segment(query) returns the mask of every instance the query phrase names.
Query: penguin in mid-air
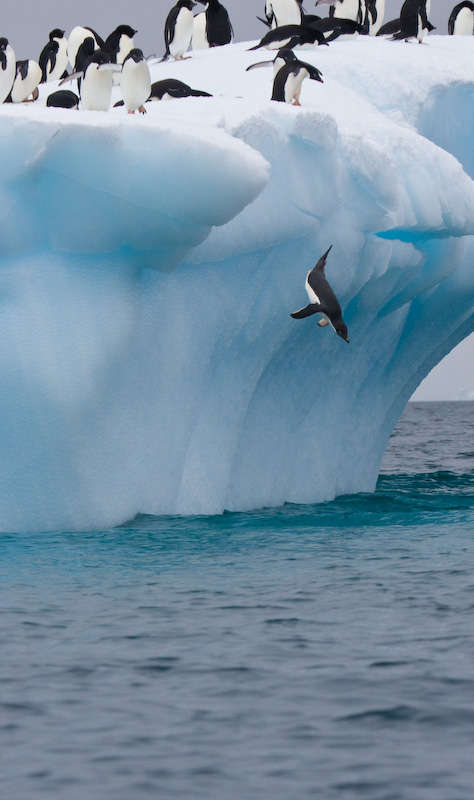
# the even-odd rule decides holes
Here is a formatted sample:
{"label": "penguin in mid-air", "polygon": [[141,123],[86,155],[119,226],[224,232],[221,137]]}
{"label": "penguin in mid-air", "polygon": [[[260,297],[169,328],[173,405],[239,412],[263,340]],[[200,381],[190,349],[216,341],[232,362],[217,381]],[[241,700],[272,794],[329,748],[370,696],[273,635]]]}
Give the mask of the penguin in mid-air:
{"label": "penguin in mid-air", "polygon": [[68,60],[67,41],[64,35],[65,31],[58,29],[54,29],[49,34],[49,42],[43,49],[40,54],[38,63],[42,71],[42,78],[41,83],[58,80],[66,76]]}
{"label": "penguin in mid-air", "polygon": [[453,35],[472,36],[474,31],[474,3],[469,0],[464,0],[453,8],[448,21],[448,34]]}
{"label": "penguin in mid-air", "polygon": [[205,91],[193,89],[188,85],[176,79],[168,78],[153,83],[150,92],[149,101],[168,100],[182,98],[191,96],[196,97],[200,96],[205,97],[213,96]]}
{"label": "penguin in mid-air", "polygon": [[164,61],[171,55],[175,60],[180,60],[184,58],[184,54],[190,45],[193,32],[193,26],[194,18],[192,10],[196,3],[192,0],[179,0],[176,4],[170,11],[166,19],[164,33],[166,52],[161,60]]}
{"label": "penguin in mid-air", "polygon": [[325,276],[325,267],[328,254],[332,247],[332,244],[319,260],[313,270],[308,271],[305,286],[310,302],[308,306],[290,314],[295,319],[301,319],[316,313],[321,315],[318,325],[322,327],[330,324],[339,336],[349,343],[347,327],[343,320],[340,305],[334,293]]}
{"label": "penguin in mid-air", "polygon": [[4,102],[10,93],[15,79],[16,69],[16,60],[14,51],[8,41],[5,37],[0,37],[0,103]]}
{"label": "penguin in mid-air", "polygon": [[427,33],[434,30],[434,26],[428,20],[426,8],[426,0],[405,0],[400,12],[400,30],[392,36],[392,40],[399,40],[404,39],[406,43],[411,39],[417,39],[420,44],[423,44],[423,39]]}
{"label": "penguin in mid-air", "polygon": [[249,51],[256,50],[262,47],[275,50],[285,48],[317,46],[323,44],[327,44],[324,34],[320,31],[312,27],[305,27],[298,25],[288,25],[280,28],[276,28],[269,31],[264,35],[258,44],[248,49]]}
{"label": "penguin in mid-air", "polygon": [[289,105],[293,100],[293,105],[300,106],[299,100],[302,82],[306,77],[322,83],[322,74],[316,67],[296,59],[287,61],[278,71],[274,79],[272,95],[271,99],[275,101],[288,103]]}
{"label": "penguin in mid-air", "polygon": [[231,43],[233,39],[233,30],[227,10],[218,0],[197,0],[207,6],[206,10],[194,17],[193,25],[192,46],[193,49],[205,49],[217,46],[225,45]]}
{"label": "penguin in mid-air", "polygon": [[110,108],[112,88],[112,75],[114,71],[120,71],[120,66],[111,63],[109,54],[101,50],[95,50],[93,54],[85,61],[82,71],[73,73],[63,80],[58,86],[61,86],[68,82],[78,78],[82,78],[80,90],[82,106],[84,110],[101,111],[106,111]]}
{"label": "penguin in mid-air", "polygon": [[269,27],[275,28],[290,24],[301,25],[302,21],[303,13],[301,0],[266,0],[265,7],[265,16]]}
{"label": "penguin in mid-air", "polygon": [[32,102],[36,100],[39,96],[38,85],[41,81],[42,73],[38,63],[32,60],[16,61],[16,75],[9,95],[6,101],[15,103]]}
{"label": "penguin in mid-air", "polygon": [[144,104],[150,96],[151,90],[151,80],[150,73],[147,61],[144,56],[142,50],[134,47],[126,57],[123,63],[120,83],[122,98],[128,113],[133,114],[137,110],[141,113],[147,113]]}

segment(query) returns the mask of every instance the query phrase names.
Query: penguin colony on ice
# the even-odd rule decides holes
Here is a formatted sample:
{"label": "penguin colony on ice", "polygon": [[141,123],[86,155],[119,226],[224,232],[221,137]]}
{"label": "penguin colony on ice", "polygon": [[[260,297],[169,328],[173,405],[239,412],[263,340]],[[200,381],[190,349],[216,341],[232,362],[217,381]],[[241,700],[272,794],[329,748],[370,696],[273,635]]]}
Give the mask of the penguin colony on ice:
{"label": "penguin colony on ice", "polygon": [[[61,80],[60,85],[77,81],[78,94],[70,89],[59,89],[48,96],[46,106],[106,111],[110,108],[113,84],[120,85],[122,98],[116,105],[123,105],[128,113],[146,113],[145,103],[149,101],[194,96],[210,96],[207,92],[195,89],[174,78],[151,83],[149,63],[155,56],[145,58],[142,51],[134,46],[134,37],[138,31],[127,25],[120,25],[104,40],[90,27],[75,26],[66,40],[64,29],[52,29],[37,62],[31,59],[16,61],[14,51],[7,38],[0,38],[0,102],[34,102],[39,97],[38,84]],[[304,12],[303,0],[265,0],[265,17],[257,17],[269,30],[251,50],[262,48],[279,51],[275,59],[251,65],[248,69],[271,64],[275,67],[272,100],[298,105],[303,79],[308,78],[322,82],[320,70],[296,58],[292,48],[309,48],[329,44],[337,38],[353,38],[360,34],[383,36],[396,40],[417,40],[422,44],[425,35],[434,28],[428,20],[431,0],[404,0],[399,17],[384,24],[385,0],[316,0],[315,6],[329,5],[329,14],[326,18]],[[227,44],[233,41],[233,31],[227,10],[218,0],[197,0],[205,5],[205,10],[194,15],[195,0],[178,0],[167,16],[164,29],[165,52],[161,62],[169,58],[182,60],[188,50],[203,49]],[[448,34],[453,35],[474,35],[474,2],[463,0],[454,7],[448,20]]]}

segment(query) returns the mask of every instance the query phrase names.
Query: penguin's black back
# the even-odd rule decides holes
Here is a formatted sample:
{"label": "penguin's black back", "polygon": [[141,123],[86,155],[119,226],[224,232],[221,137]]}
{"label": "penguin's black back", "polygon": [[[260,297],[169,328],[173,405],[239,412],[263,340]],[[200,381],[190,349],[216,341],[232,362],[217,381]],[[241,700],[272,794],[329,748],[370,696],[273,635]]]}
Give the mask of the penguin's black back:
{"label": "penguin's black back", "polygon": [[228,13],[224,6],[217,0],[210,0],[207,8],[205,12],[206,16],[206,33],[209,47],[220,46],[230,43],[232,41],[233,31]]}
{"label": "penguin's black back", "polygon": [[49,95],[46,102],[47,107],[74,108],[78,106],[79,98],[75,93],[69,90],[59,90]]}
{"label": "penguin's black back", "polygon": [[56,62],[56,57],[60,46],[56,40],[52,39],[46,45],[41,52],[38,63],[42,71],[41,83],[47,82],[47,71],[48,63],[50,66],[50,73],[54,69]]}
{"label": "penguin's black back", "polygon": [[156,98],[161,99],[166,93],[175,98],[179,98],[191,96],[204,96],[211,97],[209,93],[199,90],[194,90],[188,85],[176,79],[170,78],[154,82],[151,87],[150,98]]}
{"label": "penguin's black back", "polygon": [[459,13],[463,8],[467,8],[474,12],[474,3],[469,0],[465,0],[458,4],[453,8],[448,21],[448,34],[453,36],[456,19]]}

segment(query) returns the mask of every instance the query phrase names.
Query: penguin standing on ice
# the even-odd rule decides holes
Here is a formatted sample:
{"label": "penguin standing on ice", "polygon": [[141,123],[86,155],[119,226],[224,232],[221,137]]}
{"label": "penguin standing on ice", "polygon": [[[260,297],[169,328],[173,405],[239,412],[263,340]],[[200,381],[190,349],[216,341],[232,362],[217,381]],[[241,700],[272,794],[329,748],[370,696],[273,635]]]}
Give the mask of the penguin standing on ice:
{"label": "penguin standing on ice", "polygon": [[400,30],[392,36],[392,40],[399,40],[404,39],[406,43],[411,39],[416,39],[422,45],[424,36],[435,28],[428,20],[426,8],[426,0],[405,0],[400,12]]}
{"label": "penguin standing on ice", "polygon": [[273,28],[279,27],[292,24],[301,25],[303,16],[302,3],[298,0],[266,0],[265,7],[265,15],[268,25]]}
{"label": "penguin standing on ice", "polygon": [[144,104],[150,96],[151,90],[151,79],[148,64],[141,50],[134,47],[126,57],[123,63],[120,83],[122,98],[128,113],[133,114],[137,110],[141,113],[147,113]]}
{"label": "penguin standing on ice", "polygon": [[448,21],[448,34],[453,35],[472,36],[474,31],[474,3],[469,0],[464,0],[453,8]]}
{"label": "penguin standing on ice", "polygon": [[178,0],[177,4],[171,9],[166,19],[164,33],[166,51],[162,61],[166,60],[170,55],[176,60],[180,60],[184,58],[184,54],[190,45],[193,31],[193,24],[194,18],[192,10],[196,3],[192,0]]}
{"label": "penguin standing on ice", "polygon": [[16,61],[13,49],[6,38],[2,37],[0,40],[0,103],[4,102],[10,93],[15,79],[16,69]]}
{"label": "penguin standing on ice", "polygon": [[41,81],[42,73],[38,63],[32,60],[16,61],[16,73],[14,82],[10,93],[6,101],[15,103],[30,102],[34,101],[39,97],[38,85]]}
{"label": "penguin standing on ice", "polygon": [[117,65],[110,62],[110,56],[102,50],[95,50],[93,54],[86,60],[82,71],[73,73],[61,82],[59,86],[78,78],[82,78],[80,90],[82,106],[84,110],[102,111],[107,111],[110,106],[112,89],[112,76],[113,72],[121,69]]}
{"label": "penguin standing on ice", "polygon": [[197,0],[207,6],[205,12],[200,13],[194,18],[192,44],[192,49],[205,49],[217,46],[225,45],[231,43],[233,39],[233,30],[228,13],[224,6],[217,0]]}
{"label": "penguin standing on ice", "polygon": [[49,42],[43,49],[40,54],[38,63],[42,71],[42,78],[41,83],[58,80],[66,76],[67,72],[68,57],[67,46],[67,40],[64,35],[65,31],[58,29],[54,29],[49,34]]}
{"label": "penguin standing on ice", "polygon": [[108,36],[102,49],[109,54],[111,63],[122,65],[126,57],[134,47],[134,42],[133,37],[138,32],[128,25],[120,25]]}
{"label": "penguin standing on ice", "polygon": [[76,26],[70,33],[67,42],[67,50],[69,62],[74,70],[79,49],[85,40],[85,39],[92,36],[94,43],[94,49],[103,49],[104,45],[104,41],[93,29],[88,27]]}
{"label": "penguin standing on ice", "polygon": [[290,104],[293,100],[293,105],[300,106],[299,100],[302,82],[306,77],[322,83],[322,74],[316,67],[296,59],[290,60],[280,68],[274,79],[273,85],[272,100]]}
{"label": "penguin standing on ice", "polygon": [[341,309],[338,301],[325,276],[325,267],[328,254],[332,247],[332,244],[319,260],[312,271],[308,271],[305,286],[310,302],[307,306],[290,314],[295,319],[301,319],[316,313],[320,314],[322,318],[318,321],[318,326],[323,327],[330,324],[339,336],[349,343],[347,327],[343,321]]}

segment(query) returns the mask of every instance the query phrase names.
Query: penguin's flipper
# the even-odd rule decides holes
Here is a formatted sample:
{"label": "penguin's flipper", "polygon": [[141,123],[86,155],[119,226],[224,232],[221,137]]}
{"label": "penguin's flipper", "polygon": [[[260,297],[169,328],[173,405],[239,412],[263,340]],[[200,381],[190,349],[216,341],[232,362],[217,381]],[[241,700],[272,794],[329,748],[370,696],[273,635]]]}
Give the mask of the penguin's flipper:
{"label": "penguin's flipper", "polygon": [[270,60],[266,61],[258,62],[256,63],[251,65],[246,68],[246,72],[252,70],[256,68],[264,67],[274,64],[273,60]]}
{"label": "penguin's flipper", "polygon": [[75,72],[68,75],[60,81],[59,86],[63,86],[62,85],[75,79],[83,78],[84,74],[83,71],[77,71],[79,72]]}
{"label": "penguin's flipper", "polygon": [[302,308],[297,311],[290,314],[292,318],[297,319],[301,319],[313,315],[313,314],[321,311],[322,307],[318,304],[312,303],[303,308]]}
{"label": "penguin's flipper", "polygon": [[256,18],[261,22],[268,28],[270,29],[271,27],[271,22],[270,22],[266,19],[260,18],[262,17],[257,16]]}
{"label": "penguin's flipper", "polygon": [[317,326],[323,327],[327,326],[329,323],[327,319],[323,318],[317,323],[319,325]]}

